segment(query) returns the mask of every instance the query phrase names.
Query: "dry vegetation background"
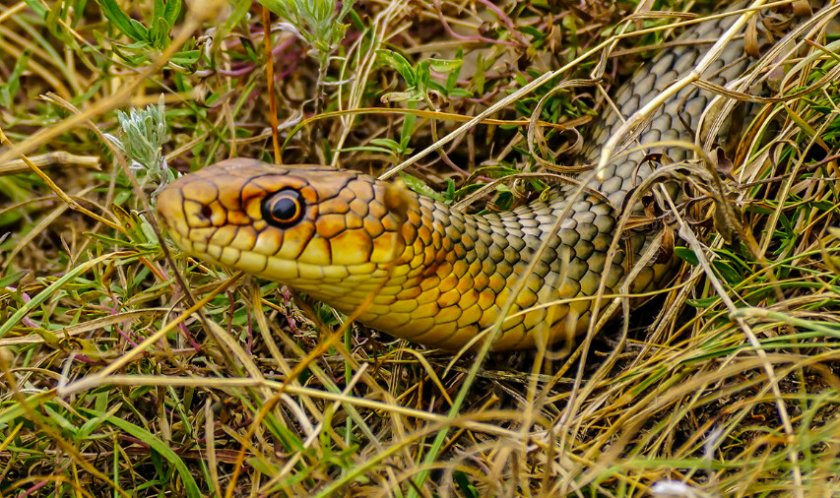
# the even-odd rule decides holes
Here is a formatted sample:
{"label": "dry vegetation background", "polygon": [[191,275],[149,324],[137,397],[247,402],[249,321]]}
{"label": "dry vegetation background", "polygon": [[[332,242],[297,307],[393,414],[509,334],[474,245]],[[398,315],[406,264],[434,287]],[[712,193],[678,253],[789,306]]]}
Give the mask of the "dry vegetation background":
{"label": "dry vegetation background", "polygon": [[[467,200],[474,209],[506,209],[546,187],[542,180],[516,175],[570,164],[614,88],[682,29],[677,23],[728,9],[723,2],[358,0],[354,3],[271,1],[232,1],[5,0],[0,7],[0,493],[4,496],[766,496],[840,496],[840,296],[838,44],[829,21],[839,11],[828,2],[807,38],[773,56],[778,65],[765,84],[780,98],[759,102],[760,110],[719,165],[723,183],[699,188],[692,226],[697,251],[681,249],[685,264],[675,284],[625,322],[616,319],[599,336],[549,351],[477,357],[433,351],[355,326],[343,328],[336,312],[274,284],[208,267],[161,243],[151,207],[158,187],[177,175],[232,156],[328,164],[378,173],[405,166],[407,185],[450,204]],[[782,5],[751,26],[759,31],[790,30],[787,19],[807,11],[807,1]],[[493,118],[461,129],[464,122],[490,108]],[[422,157],[417,153],[442,140],[449,141]]]}

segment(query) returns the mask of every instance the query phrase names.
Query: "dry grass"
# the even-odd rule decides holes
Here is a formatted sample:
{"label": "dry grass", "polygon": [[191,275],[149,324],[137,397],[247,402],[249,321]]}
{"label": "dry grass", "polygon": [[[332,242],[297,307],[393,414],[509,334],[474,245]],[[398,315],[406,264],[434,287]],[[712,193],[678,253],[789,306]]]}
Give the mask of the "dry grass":
{"label": "dry grass", "polygon": [[[239,0],[226,7],[196,0],[194,10],[153,12],[153,1],[119,2],[143,27],[104,13],[109,2],[34,0],[0,5],[0,433],[0,496],[314,495],[405,496],[668,496],[837,496],[840,492],[840,227],[838,45],[815,34],[810,43],[787,47],[768,62],[785,61],[786,76],[771,71],[770,83],[783,98],[762,102],[757,116],[734,141],[734,155],[720,162],[723,180],[699,188],[693,216],[681,229],[685,265],[675,284],[625,322],[614,320],[598,336],[555,352],[455,357],[354,327],[345,330],[337,313],[270,283],[227,273],[161,247],[150,208],[155,188],[171,174],[158,168],[161,145],[168,166],[183,173],[232,155],[341,165],[388,176],[405,167],[410,185],[452,203],[499,177],[492,208],[518,203],[541,182],[509,175],[573,161],[576,137],[605,107],[604,95],[671,37],[680,16],[636,16],[636,23],[611,2],[509,2],[497,8],[486,1],[357,2],[342,21],[318,25],[296,18],[303,41],[281,26],[266,46],[260,6]],[[138,135],[124,135],[116,111],[157,103],[163,95],[168,133],[157,137],[149,120]],[[272,50],[277,94],[268,98],[266,52]],[[563,80],[604,75],[599,84],[565,85]],[[273,145],[269,125],[273,106],[282,131]],[[685,11],[691,2],[662,1],[661,10]],[[610,39],[612,29],[659,28]],[[134,165],[107,135],[115,136],[142,166]],[[493,121],[463,123],[489,109]],[[327,349],[321,345],[338,331],[346,331]]]}

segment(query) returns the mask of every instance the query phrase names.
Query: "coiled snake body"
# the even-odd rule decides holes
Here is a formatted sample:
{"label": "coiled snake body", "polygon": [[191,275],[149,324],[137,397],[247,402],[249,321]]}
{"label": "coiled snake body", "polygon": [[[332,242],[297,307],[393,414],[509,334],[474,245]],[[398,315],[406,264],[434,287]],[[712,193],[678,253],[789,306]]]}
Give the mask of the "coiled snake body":
{"label": "coiled snake body", "polygon": [[[188,253],[265,278],[279,281],[348,313],[362,306],[359,322],[393,335],[432,346],[455,349],[467,344],[481,331],[494,324],[508,304],[508,312],[493,346],[495,350],[527,348],[539,341],[552,342],[588,329],[594,298],[602,279],[606,295],[619,292],[629,268],[650,242],[651,231],[626,230],[607,267],[607,252],[617,228],[617,220],[628,192],[652,173],[654,167],[646,159],[651,152],[664,152],[676,162],[689,156],[683,147],[665,150],[639,150],[622,156],[608,164],[603,181],[590,180],[582,194],[572,199],[573,185],[559,187],[548,201],[539,200],[509,212],[478,215],[464,214],[432,200],[354,171],[304,166],[275,166],[248,159],[226,160],[179,179],[160,193],[156,207],[174,240]],[[689,29],[619,90],[614,100],[622,116],[610,112],[594,133],[585,159],[595,162],[602,146],[621,122],[688,71],[732,22],[732,17],[704,22]],[[712,95],[690,85],[660,107],[632,147],[664,140],[694,141],[695,128]],[[741,74],[749,64],[740,37],[732,41],[702,79],[722,84]],[[662,287],[673,274],[673,258],[653,264],[642,269],[627,287],[635,293]],[[557,232],[551,230],[570,201],[571,205]],[[512,295],[517,280],[526,279],[518,295]],[[546,250],[536,251],[547,238]]]}

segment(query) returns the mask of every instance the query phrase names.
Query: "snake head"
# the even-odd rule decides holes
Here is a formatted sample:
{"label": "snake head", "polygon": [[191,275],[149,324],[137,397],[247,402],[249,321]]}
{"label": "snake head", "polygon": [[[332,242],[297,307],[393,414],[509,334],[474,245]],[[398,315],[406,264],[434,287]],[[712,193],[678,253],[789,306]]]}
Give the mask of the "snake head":
{"label": "snake head", "polygon": [[157,200],[157,211],[175,242],[184,250],[200,258],[284,283],[317,296],[325,286],[352,285],[354,275],[369,278],[401,256],[405,246],[403,228],[407,204],[416,203],[416,196],[385,182],[381,182],[361,173],[318,166],[277,166],[250,159],[230,159],[215,164],[181,178],[162,191]]}

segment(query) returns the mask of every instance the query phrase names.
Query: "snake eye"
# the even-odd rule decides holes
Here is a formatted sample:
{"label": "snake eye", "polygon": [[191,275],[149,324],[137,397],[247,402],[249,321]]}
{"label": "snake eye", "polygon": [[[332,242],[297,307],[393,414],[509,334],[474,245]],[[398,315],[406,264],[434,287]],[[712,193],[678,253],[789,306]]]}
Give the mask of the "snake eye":
{"label": "snake eye", "polygon": [[291,189],[283,189],[265,198],[262,203],[261,208],[263,219],[270,225],[280,228],[288,228],[299,222],[303,218],[305,204],[302,197],[298,191]]}

